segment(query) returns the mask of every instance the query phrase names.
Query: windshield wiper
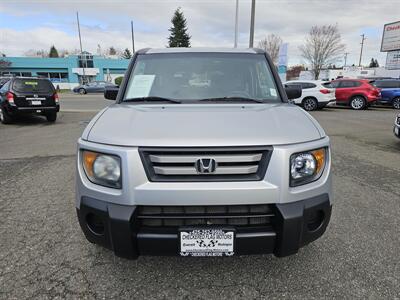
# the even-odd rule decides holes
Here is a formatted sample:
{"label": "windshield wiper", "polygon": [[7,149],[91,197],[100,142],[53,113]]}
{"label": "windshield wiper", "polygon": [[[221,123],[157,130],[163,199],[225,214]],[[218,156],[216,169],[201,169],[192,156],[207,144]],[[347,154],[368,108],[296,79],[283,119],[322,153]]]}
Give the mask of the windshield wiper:
{"label": "windshield wiper", "polygon": [[147,97],[138,97],[125,99],[121,102],[139,102],[156,101],[160,101],[176,103],[181,103],[181,101],[176,99],[167,98],[154,96],[149,96]]}
{"label": "windshield wiper", "polygon": [[198,100],[199,101],[236,101],[248,101],[260,103],[265,103],[265,101],[263,101],[267,99],[258,99],[243,97],[217,97],[213,98],[206,98]]}

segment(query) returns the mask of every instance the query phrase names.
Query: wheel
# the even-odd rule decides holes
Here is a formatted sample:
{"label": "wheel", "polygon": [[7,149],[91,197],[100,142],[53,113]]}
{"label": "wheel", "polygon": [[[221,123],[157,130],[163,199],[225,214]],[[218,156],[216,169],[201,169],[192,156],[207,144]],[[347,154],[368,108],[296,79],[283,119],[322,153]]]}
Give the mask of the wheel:
{"label": "wheel", "polygon": [[46,118],[48,122],[55,122],[57,118],[57,113],[48,113],[50,114],[46,114]]}
{"label": "wheel", "polygon": [[351,108],[355,110],[360,110],[365,109],[366,105],[366,101],[364,97],[360,96],[356,96],[351,99],[350,104]]}
{"label": "wheel", "polygon": [[1,108],[0,109],[0,119],[1,123],[5,124],[9,124],[11,123],[13,119],[8,113],[5,109]]}
{"label": "wheel", "polygon": [[393,99],[392,104],[393,108],[398,109],[400,109],[400,97],[397,97]]}
{"label": "wheel", "polygon": [[78,90],[79,94],[83,95],[87,93],[85,89],[83,88],[81,88]]}
{"label": "wheel", "polygon": [[307,111],[313,111],[317,109],[318,107],[318,101],[314,98],[305,98],[302,102],[302,104],[303,108]]}

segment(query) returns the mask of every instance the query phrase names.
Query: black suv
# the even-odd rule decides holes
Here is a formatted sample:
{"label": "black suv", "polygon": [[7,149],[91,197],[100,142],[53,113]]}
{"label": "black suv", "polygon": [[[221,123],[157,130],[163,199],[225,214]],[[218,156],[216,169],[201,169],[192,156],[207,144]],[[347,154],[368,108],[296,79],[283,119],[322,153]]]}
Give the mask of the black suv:
{"label": "black suv", "polygon": [[33,114],[46,115],[47,121],[55,123],[59,109],[59,99],[53,84],[47,79],[23,77],[13,77],[0,88],[0,121],[5,124],[11,123],[16,115]]}

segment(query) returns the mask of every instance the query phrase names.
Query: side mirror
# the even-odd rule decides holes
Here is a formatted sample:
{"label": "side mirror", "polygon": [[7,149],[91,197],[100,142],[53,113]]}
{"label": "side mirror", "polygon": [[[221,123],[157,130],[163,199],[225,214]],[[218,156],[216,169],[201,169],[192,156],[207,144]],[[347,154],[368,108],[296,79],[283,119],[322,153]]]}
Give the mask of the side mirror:
{"label": "side mirror", "polygon": [[118,93],[119,89],[116,87],[106,87],[104,91],[104,98],[110,100],[116,100]]}
{"label": "side mirror", "polygon": [[285,91],[287,95],[288,99],[293,99],[300,98],[302,94],[302,90],[300,85],[289,85],[291,86],[285,85]]}

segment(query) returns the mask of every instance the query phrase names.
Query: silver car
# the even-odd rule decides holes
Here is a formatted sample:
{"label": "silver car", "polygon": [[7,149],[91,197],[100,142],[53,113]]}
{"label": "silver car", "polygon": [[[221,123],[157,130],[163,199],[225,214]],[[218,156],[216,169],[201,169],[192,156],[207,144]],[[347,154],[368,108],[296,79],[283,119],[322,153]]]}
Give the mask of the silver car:
{"label": "silver car", "polygon": [[319,238],[325,231],[330,219],[332,206],[331,157],[329,138],[315,119],[302,109],[288,103],[288,99],[301,97],[301,90],[295,86],[284,89],[272,61],[264,51],[256,49],[222,49],[169,48],[165,49],[145,49],[135,53],[119,90],[106,89],[105,98],[117,100],[93,118],[78,141],[76,198],[76,206],[79,222],[88,241],[112,249],[117,256],[133,259],[141,255],[217,256],[270,253],[280,257],[294,254],[303,246]]}

